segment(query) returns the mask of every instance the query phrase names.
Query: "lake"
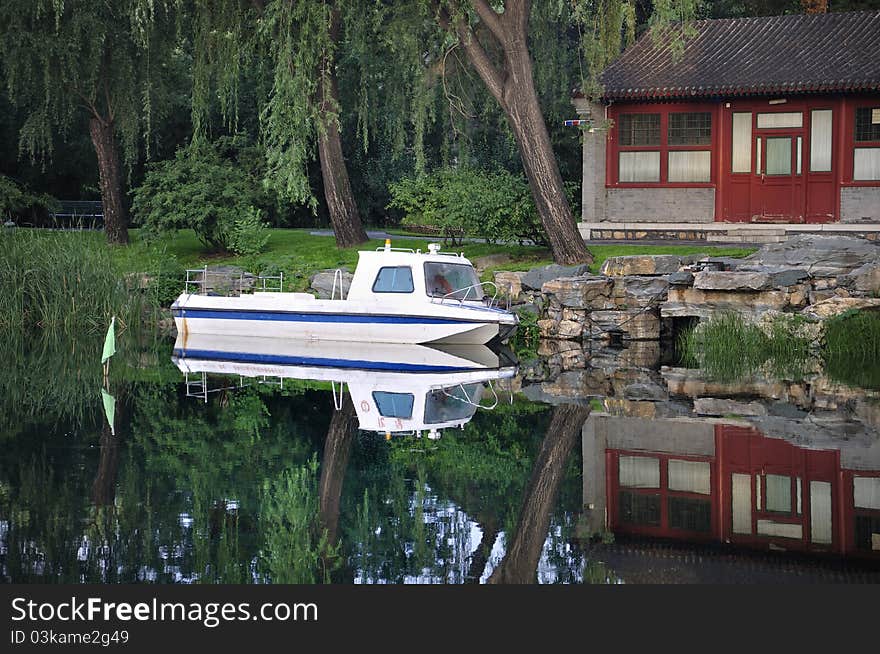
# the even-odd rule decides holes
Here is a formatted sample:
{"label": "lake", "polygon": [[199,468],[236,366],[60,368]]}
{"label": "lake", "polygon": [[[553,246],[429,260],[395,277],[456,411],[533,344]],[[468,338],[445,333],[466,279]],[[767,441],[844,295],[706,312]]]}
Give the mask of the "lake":
{"label": "lake", "polygon": [[880,394],[812,372],[796,380],[754,374],[738,380],[717,380],[701,371],[662,364],[655,345],[585,352],[567,346],[545,347],[539,360],[518,362],[475,355],[472,371],[450,364],[461,352],[420,355],[418,369],[364,371],[211,356],[162,341],[136,343],[119,345],[105,386],[100,370],[100,343],[38,340],[10,343],[13,356],[1,387],[3,455],[0,459],[0,577],[7,583],[522,583],[877,582],[880,575]]}

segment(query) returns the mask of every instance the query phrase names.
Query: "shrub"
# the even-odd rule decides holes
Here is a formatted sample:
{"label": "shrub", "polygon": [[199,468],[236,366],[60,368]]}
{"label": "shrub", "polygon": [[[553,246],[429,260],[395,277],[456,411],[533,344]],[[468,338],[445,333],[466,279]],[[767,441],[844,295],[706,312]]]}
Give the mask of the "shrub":
{"label": "shrub", "polygon": [[441,168],[427,175],[408,177],[390,185],[392,199],[389,207],[404,211],[403,225],[422,231],[433,231],[455,244],[464,236],[482,237],[491,242],[521,242],[529,240],[539,244],[547,244],[528,186],[523,177],[504,171],[490,172],[467,168]]}
{"label": "shrub", "polygon": [[132,211],[135,220],[142,224],[148,237],[191,227],[205,245],[215,250],[247,253],[265,245],[265,235],[260,229],[259,207],[267,203],[268,199],[257,176],[228,156],[228,144],[224,140],[221,157],[220,146],[201,144],[179,149],[174,159],[152,165],[145,176],[143,184],[135,190]]}
{"label": "shrub", "polygon": [[29,217],[32,223],[40,214],[44,217],[58,208],[58,200],[46,194],[35,194],[22,187],[9,177],[0,174],[0,223],[12,218],[22,219]]}

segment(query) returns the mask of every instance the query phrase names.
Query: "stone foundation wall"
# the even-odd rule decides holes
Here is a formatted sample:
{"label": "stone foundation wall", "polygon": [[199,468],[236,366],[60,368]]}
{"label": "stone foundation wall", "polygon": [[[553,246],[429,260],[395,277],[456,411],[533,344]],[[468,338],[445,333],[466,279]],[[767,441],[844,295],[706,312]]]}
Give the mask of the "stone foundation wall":
{"label": "stone foundation wall", "polygon": [[849,223],[868,222],[880,222],[880,187],[866,187],[842,187],[841,192],[841,221]]}

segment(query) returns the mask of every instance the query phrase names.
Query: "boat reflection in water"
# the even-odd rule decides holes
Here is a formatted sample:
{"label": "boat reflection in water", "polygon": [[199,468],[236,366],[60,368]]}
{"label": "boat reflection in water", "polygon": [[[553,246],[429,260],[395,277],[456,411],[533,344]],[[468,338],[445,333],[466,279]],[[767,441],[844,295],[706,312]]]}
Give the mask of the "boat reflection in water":
{"label": "boat reflection in water", "polygon": [[491,409],[498,404],[498,394],[493,382],[513,378],[517,368],[509,357],[480,345],[437,345],[377,344],[238,337],[214,335],[190,335],[176,339],[172,360],[186,376],[187,394],[207,401],[210,393],[230,386],[209,388],[208,375],[239,375],[242,385],[245,378],[257,378],[260,383],[275,383],[283,387],[285,379],[331,382],[336,411],[342,410],[344,385],[348,389],[361,429],[387,434],[412,434],[437,440],[443,428],[462,427],[471,420],[478,408]]}
{"label": "boat reflection in water", "polygon": [[734,547],[739,551],[776,551],[797,552],[823,558],[841,557],[880,562],[880,439],[841,439],[836,442],[812,442],[808,433],[795,434],[791,441],[763,433],[750,425],[674,419],[654,420],[594,415],[586,423],[583,430],[584,508],[593,532],[606,530],[631,541],[644,544],[666,540],[670,547],[714,543]]}

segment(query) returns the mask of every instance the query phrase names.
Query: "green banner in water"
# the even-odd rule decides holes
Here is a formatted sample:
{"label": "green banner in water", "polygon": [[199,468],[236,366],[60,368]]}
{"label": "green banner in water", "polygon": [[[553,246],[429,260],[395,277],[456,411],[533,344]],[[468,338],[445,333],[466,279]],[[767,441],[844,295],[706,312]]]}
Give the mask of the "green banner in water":
{"label": "green banner in water", "polygon": [[105,340],[103,349],[102,360],[102,364],[106,363],[107,360],[115,354],[115,315],[111,320]]}

